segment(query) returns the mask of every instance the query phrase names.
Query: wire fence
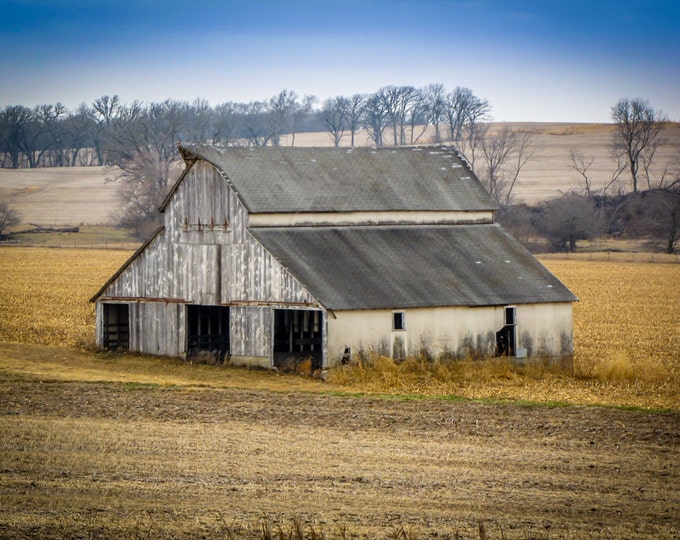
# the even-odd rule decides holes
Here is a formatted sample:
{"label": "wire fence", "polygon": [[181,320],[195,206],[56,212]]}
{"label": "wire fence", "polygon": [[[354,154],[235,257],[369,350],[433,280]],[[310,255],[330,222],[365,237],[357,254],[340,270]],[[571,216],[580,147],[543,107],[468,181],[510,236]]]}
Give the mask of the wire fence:
{"label": "wire fence", "polygon": [[680,263],[680,254],[676,253],[672,254],[648,252],[629,252],[607,251],[605,252],[586,252],[564,253],[549,253],[536,255],[539,259],[550,260],[548,259],[584,261],[628,262],[637,263],[647,263],[676,264]]}

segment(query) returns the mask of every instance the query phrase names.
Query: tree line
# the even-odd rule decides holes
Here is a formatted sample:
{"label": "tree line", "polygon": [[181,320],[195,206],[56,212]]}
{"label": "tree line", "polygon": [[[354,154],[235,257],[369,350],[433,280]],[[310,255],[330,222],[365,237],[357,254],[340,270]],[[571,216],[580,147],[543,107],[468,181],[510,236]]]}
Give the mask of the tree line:
{"label": "tree line", "polygon": [[62,103],[38,105],[32,108],[20,105],[9,105],[0,109],[0,168],[107,165],[116,164],[122,146],[129,154],[140,143],[150,146],[183,140],[249,146],[279,146],[284,133],[290,136],[292,146],[297,132],[328,130],[336,147],[347,132],[353,147],[358,130],[364,130],[375,146],[417,144],[429,126],[435,126],[435,144],[460,141],[466,134],[466,128],[489,119],[490,105],[467,88],[459,87],[448,93],[442,84],[431,84],[421,89],[410,86],[386,86],[371,94],[356,94],[349,97],[339,96],[320,103],[314,96],[300,96],[289,90],[284,90],[267,100],[244,103],[228,102],[214,106],[201,99],[190,102],[171,100],[146,104],[138,101],[123,104],[118,96],[102,96],[89,105],[84,103],[74,110],[68,110]]}
{"label": "tree line", "polygon": [[[206,100],[123,103],[118,96],[103,96],[70,112],[61,103],[33,106],[10,105],[0,109],[0,168],[95,165],[116,167],[112,180],[119,181],[121,202],[118,224],[132,228],[142,238],[156,226],[156,208],[179,173],[178,141],[197,141],[236,146],[279,146],[286,134],[287,144],[295,145],[296,133],[326,131],[334,145],[356,145],[359,132],[375,147],[422,144],[453,144],[469,163],[499,207],[498,219],[521,238],[538,235],[549,239],[554,249],[573,250],[577,241],[599,234],[623,234],[627,230],[652,230],[649,224],[637,227],[621,225],[622,208],[635,205],[626,201],[644,192],[655,191],[661,194],[646,200],[659,200],[670,231],[667,250],[674,251],[680,213],[674,203],[680,178],[677,165],[666,164],[660,177],[652,181],[652,166],[659,147],[664,144],[660,135],[668,119],[642,98],[620,100],[610,108],[615,130],[611,144],[612,168],[610,177],[597,180],[590,172],[595,157],[579,147],[570,150],[570,166],[582,181],[582,193],[571,192],[533,208],[513,204],[513,194],[526,164],[537,156],[534,135],[506,127],[490,130],[491,104],[468,88],[459,86],[449,92],[441,83],[421,87],[388,85],[372,93],[333,97],[319,103],[315,97],[284,90],[266,100],[244,103],[228,102],[211,107]],[[610,203],[615,207],[613,218],[603,218]]]}

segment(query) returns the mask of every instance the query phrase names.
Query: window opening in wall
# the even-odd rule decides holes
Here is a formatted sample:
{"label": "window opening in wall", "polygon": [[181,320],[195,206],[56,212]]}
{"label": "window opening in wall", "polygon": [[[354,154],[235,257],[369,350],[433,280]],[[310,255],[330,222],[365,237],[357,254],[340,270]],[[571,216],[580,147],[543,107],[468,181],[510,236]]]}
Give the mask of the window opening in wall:
{"label": "window opening in wall", "polygon": [[103,347],[110,350],[128,351],[129,347],[129,304],[104,304],[103,306]]}
{"label": "window opening in wall", "polygon": [[505,324],[508,325],[514,325],[517,323],[515,322],[516,316],[516,308],[514,307],[505,307]]}
{"label": "window opening in wall", "polygon": [[405,330],[405,313],[403,312],[393,312],[393,330]]}
{"label": "window opening in wall", "polygon": [[206,361],[210,360],[222,363],[229,354],[230,346],[230,332],[229,307],[221,306],[187,305],[187,358],[194,358],[204,357]]}
{"label": "window opening in wall", "polygon": [[312,362],[312,369],[321,369],[323,360],[323,311],[315,310],[285,309],[274,309],[274,363],[276,367],[291,367],[288,365],[310,358]]}
{"label": "window opening in wall", "polygon": [[516,352],[516,308],[513,306],[508,306],[504,308],[504,327],[496,333],[496,339],[497,343],[496,352],[496,356],[515,356]]}

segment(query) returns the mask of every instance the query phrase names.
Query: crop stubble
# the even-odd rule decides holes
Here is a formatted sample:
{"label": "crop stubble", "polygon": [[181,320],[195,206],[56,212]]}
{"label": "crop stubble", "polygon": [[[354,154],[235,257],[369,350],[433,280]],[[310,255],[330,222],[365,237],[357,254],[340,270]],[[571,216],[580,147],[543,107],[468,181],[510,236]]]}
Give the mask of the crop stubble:
{"label": "crop stubble", "polygon": [[[582,299],[575,307],[577,354],[590,359],[591,378],[493,376],[467,394],[463,383],[453,390],[461,396],[518,399],[547,394],[545,401],[608,403],[615,394],[615,403],[674,408],[674,412],[659,413],[591,407],[528,407],[510,404],[349,397],[233,388],[228,370],[212,367],[210,380],[198,373],[186,384],[188,366],[173,366],[175,386],[137,385],[134,370],[124,379],[109,378],[116,361],[78,352],[88,371],[58,372],[73,361],[67,349],[36,348],[50,369],[40,372],[42,360],[23,373],[20,361],[3,360],[0,378],[0,537],[134,537],[147,536],[260,538],[263,518],[287,528],[294,517],[336,539],[345,527],[349,537],[395,537],[402,528],[418,538],[478,538],[480,521],[491,538],[671,538],[679,536],[680,506],[680,415],[677,411],[677,306],[678,266],[549,261],[549,265]],[[87,300],[128,255],[123,252],[0,248],[0,341],[70,345],[92,339],[93,309]],[[31,348],[7,344],[5,357],[31,357]],[[605,373],[614,358],[619,373]],[[414,395],[434,390],[414,387]],[[642,369],[638,378],[626,366]],[[126,379],[128,383],[91,382]],[[129,369],[133,360],[118,360]],[[618,317],[622,328],[610,323]]]}
{"label": "crop stubble", "polygon": [[337,538],[342,526],[352,538],[383,538],[402,527],[418,538],[453,537],[454,531],[473,539],[480,520],[493,532],[490,537],[525,538],[671,538],[678,534],[680,491],[680,414],[583,407],[553,408],[432,400],[412,401],[229,389],[181,389],[101,384],[63,383],[37,384],[32,381],[1,381],[0,418],[3,434],[0,457],[0,534],[73,536],[75,532],[103,537],[128,536],[225,537],[227,529],[242,538],[258,538],[258,524],[263,517],[285,526],[296,516]]}
{"label": "crop stubble", "polygon": [[[479,375],[480,367],[474,364],[459,377],[454,373],[442,382],[432,378],[430,373],[395,372],[392,385],[376,380],[365,382],[345,381],[361,391],[448,395],[454,394],[474,398],[494,398],[598,404],[627,405],[651,408],[680,408],[680,286],[680,265],[559,260],[544,261],[581,299],[574,305],[575,341],[576,346],[575,365],[576,377],[546,372],[525,376],[510,369],[492,370]],[[0,248],[0,342],[31,343],[68,346],[92,344],[94,337],[94,307],[88,300],[129,255],[127,251],[24,248]]]}

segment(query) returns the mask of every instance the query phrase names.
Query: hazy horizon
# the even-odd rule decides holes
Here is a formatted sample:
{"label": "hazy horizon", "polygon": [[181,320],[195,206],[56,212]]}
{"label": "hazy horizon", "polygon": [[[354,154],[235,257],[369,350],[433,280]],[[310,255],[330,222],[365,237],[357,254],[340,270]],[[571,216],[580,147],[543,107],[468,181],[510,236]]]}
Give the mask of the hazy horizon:
{"label": "hazy horizon", "polygon": [[119,95],[123,102],[206,99],[213,106],[227,101],[246,102],[266,99],[285,89],[319,98],[374,92],[383,86],[442,83],[449,91],[464,85],[492,104],[493,121],[534,122],[610,122],[610,106],[623,97],[642,97],[676,121],[680,120],[680,3],[670,0],[512,1],[490,0],[348,0],[342,3],[305,0],[201,1],[190,4],[157,0],[104,0],[98,1],[0,0],[0,68],[5,75],[0,80],[0,106],[20,104],[28,106],[60,102],[71,109],[105,95]]}

